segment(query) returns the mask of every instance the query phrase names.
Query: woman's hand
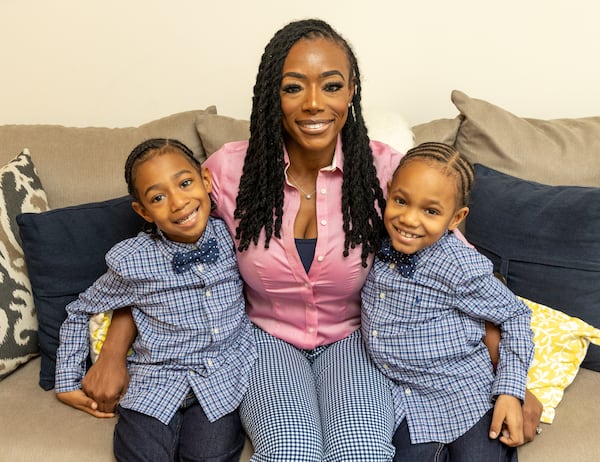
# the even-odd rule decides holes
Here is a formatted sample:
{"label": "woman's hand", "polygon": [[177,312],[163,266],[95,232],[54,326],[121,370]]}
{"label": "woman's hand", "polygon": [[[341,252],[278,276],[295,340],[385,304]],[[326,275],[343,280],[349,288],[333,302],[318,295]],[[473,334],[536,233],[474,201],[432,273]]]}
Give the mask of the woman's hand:
{"label": "woman's hand", "polygon": [[127,353],[137,333],[134,321],[129,307],[113,311],[111,323],[108,329],[106,337],[96,362],[88,371],[82,381],[82,389],[84,394],[95,402],[99,411],[107,413],[113,413],[116,406],[126,391],[129,383],[129,376],[127,368]]}
{"label": "woman's hand", "polygon": [[542,404],[533,393],[526,389],[525,399],[522,407],[523,421],[523,430],[525,443],[532,441],[536,437],[539,426],[543,408]]}
{"label": "woman's hand", "polygon": [[126,391],[129,383],[129,376],[125,361],[121,357],[104,352],[101,352],[96,362],[88,371],[82,381],[82,393],[96,404],[96,409],[101,412],[108,413],[113,413],[119,401]]}
{"label": "woman's hand", "polygon": [[98,406],[96,402],[85,394],[81,389],[59,393],[56,394],[57,398],[64,403],[98,418],[110,418],[115,416],[114,412],[105,412],[98,410]]}

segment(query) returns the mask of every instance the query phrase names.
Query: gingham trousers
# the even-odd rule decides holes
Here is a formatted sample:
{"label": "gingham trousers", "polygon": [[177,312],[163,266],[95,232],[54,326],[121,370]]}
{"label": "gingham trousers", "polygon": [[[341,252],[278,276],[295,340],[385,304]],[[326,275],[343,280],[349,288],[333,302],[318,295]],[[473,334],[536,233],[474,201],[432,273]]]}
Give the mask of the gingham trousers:
{"label": "gingham trousers", "polygon": [[370,360],[362,341],[360,330],[330,345],[312,350],[301,350],[254,327],[259,357],[251,375],[249,388],[240,408],[241,420],[256,450],[251,462],[347,462],[392,461],[394,450],[392,439],[394,428],[393,402],[388,382]]}

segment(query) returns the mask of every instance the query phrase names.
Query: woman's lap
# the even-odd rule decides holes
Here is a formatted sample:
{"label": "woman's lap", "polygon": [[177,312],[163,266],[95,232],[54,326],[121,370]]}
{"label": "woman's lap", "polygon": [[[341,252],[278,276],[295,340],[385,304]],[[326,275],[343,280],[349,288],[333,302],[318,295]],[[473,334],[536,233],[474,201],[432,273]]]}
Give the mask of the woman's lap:
{"label": "woman's lap", "polygon": [[319,351],[313,356],[267,334],[259,329],[255,329],[259,358],[253,372],[250,387],[240,408],[242,421],[254,445],[255,453],[252,460],[257,462],[270,461],[391,461],[394,450],[391,444],[394,422],[393,407],[387,382],[368,358],[359,331]]}

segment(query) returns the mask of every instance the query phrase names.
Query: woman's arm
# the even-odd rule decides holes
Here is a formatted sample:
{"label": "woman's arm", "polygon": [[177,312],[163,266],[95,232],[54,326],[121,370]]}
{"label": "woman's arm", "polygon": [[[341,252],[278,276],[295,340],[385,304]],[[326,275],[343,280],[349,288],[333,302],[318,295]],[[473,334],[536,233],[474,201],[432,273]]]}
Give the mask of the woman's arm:
{"label": "woman's arm", "polygon": [[[523,433],[525,442],[530,442],[535,438],[537,429],[539,425],[543,407],[541,403],[534,394],[526,389],[525,400],[522,407],[523,417]],[[499,358],[499,346],[501,338],[500,328],[486,321],[486,334],[484,341],[489,351],[491,360],[494,365],[498,364]]]}
{"label": "woman's arm", "polygon": [[129,378],[126,361],[127,353],[137,333],[130,308],[123,308],[113,312],[112,320],[107,333],[106,338],[96,362],[88,371],[82,381],[82,391],[96,402],[98,411],[112,413],[121,398],[127,390]]}

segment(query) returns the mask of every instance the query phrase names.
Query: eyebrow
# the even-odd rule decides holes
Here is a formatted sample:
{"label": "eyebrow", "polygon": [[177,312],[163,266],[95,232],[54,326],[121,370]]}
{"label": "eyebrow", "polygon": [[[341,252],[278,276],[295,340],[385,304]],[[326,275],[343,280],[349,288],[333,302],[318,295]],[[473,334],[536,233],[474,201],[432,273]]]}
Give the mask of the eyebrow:
{"label": "eyebrow", "polygon": [[[321,78],[325,78],[333,76],[338,76],[342,78],[345,81],[344,76],[341,71],[335,70],[330,70],[332,71],[327,71],[320,74],[319,77]],[[306,75],[296,72],[288,72],[284,74],[283,73],[283,77],[291,77],[299,79],[306,79]]]}

